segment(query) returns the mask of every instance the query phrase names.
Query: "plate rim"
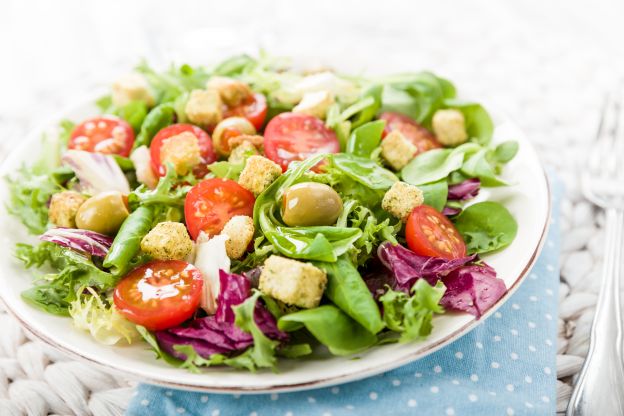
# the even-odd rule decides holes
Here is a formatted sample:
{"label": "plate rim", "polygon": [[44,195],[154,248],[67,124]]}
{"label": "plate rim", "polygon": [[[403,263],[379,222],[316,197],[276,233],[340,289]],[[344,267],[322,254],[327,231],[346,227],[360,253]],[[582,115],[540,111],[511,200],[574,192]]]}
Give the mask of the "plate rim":
{"label": "plate rim", "polygon": [[[525,136],[522,145],[527,146],[536,159],[545,184],[546,213],[539,240],[529,260],[502,298],[491,308],[478,319],[471,320],[433,344],[427,344],[391,362],[378,364],[344,374],[298,383],[274,384],[263,386],[226,387],[201,385],[159,379],[132,368],[125,368],[91,358],[58,343],[49,337],[32,328],[24,317],[9,306],[9,302],[3,299],[3,291],[0,290],[0,299],[6,311],[19,322],[22,327],[28,334],[61,352],[67,356],[82,362],[86,362],[106,372],[154,385],[199,392],[221,394],[248,394],[292,392],[332,386],[369,377],[389,371],[423,358],[448,345],[474,329],[507,302],[526,278],[542,250],[551,224],[552,196],[551,184],[543,164],[539,159],[532,143]],[[8,161],[13,159],[14,155],[19,154],[34,141],[36,136],[65,117],[69,113],[88,105],[93,106],[100,89],[81,97],[30,129],[25,135],[26,139],[9,153],[0,166],[0,175],[6,175],[6,166]],[[522,129],[506,114],[502,114],[503,121],[509,122],[524,133]]]}

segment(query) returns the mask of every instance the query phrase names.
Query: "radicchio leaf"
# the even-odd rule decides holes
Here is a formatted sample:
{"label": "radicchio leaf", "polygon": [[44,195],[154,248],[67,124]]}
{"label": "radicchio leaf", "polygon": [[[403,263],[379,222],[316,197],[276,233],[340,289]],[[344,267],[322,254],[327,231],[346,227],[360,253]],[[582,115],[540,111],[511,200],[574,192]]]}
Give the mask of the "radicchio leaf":
{"label": "radicchio leaf", "polygon": [[501,298],[507,291],[504,281],[497,278],[495,270],[491,267],[483,263],[479,265],[470,265],[454,270],[441,279],[447,288],[440,305],[448,309],[468,312],[478,318]]}
{"label": "radicchio leaf", "polygon": [[50,229],[39,237],[40,240],[50,242],[81,252],[100,257],[106,257],[113,242],[112,238],[106,235],[87,230],[67,228],[58,227]]}
{"label": "radicchio leaf", "polygon": [[[475,264],[476,255],[451,260],[433,257],[421,256],[400,245],[396,245],[386,242],[379,247],[378,256],[381,261],[392,274],[392,283],[388,285],[395,290],[399,290],[409,294],[411,289],[418,279],[423,278],[431,285],[435,285],[439,279],[446,285],[446,290],[440,304],[447,309],[468,312],[478,318],[502,297],[507,290],[503,281],[497,278],[495,270],[491,267],[484,263]],[[373,288],[377,296],[379,289],[374,282],[368,286]],[[386,275],[382,281],[387,281]]]}
{"label": "radicchio leaf", "polygon": [[454,185],[450,185],[448,189],[448,200],[467,200],[475,197],[478,195],[480,188],[480,180],[477,178],[470,178],[472,179],[467,179],[460,183]]}
{"label": "radicchio leaf", "polygon": [[[174,345],[192,345],[199,355],[206,358],[213,354],[225,354],[244,350],[253,344],[253,338],[251,334],[243,331],[235,325],[235,315],[232,307],[240,304],[250,296],[251,286],[249,282],[245,277],[219,270],[220,292],[217,301],[218,306],[215,314],[194,320],[188,324],[156,332],[156,337],[161,348],[170,354],[181,359],[186,359],[185,355],[175,349]],[[266,336],[275,340],[284,341],[288,340],[288,335],[277,328],[276,320],[264,306],[258,303],[254,312],[254,321]]]}
{"label": "radicchio leaf", "polygon": [[408,293],[418,278],[425,278],[431,285],[435,285],[440,276],[466,264],[474,260],[476,255],[451,260],[433,257],[421,256],[400,245],[394,245],[388,241],[378,247],[378,256],[381,261],[393,274],[395,281],[394,288]]}
{"label": "radicchio leaf", "polygon": [[127,195],[130,191],[129,182],[121,169],[112,156],[108,155],[77,150],[67,150],[62,158],[62,162],[73,170],[79,180],[79,191],[92,195],[108,191],[117,191]]}

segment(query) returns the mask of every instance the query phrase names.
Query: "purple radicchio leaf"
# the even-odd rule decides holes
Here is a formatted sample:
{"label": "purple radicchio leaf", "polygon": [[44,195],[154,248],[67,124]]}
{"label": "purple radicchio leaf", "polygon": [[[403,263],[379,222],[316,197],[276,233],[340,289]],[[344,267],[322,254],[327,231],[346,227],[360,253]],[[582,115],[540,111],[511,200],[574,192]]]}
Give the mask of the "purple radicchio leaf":
{"label": "purple radicchio leaf", "polygon": [[[196,319],[187,324],[161,331],[157,331],[155,335],[161,348],[170,354],[181,359],[186,359],[185,355],[175,350],[174,345],[190,345],[194,347],[198,354],[205,358],[217,353],[226,354],[244,350],[253,344],[253,337],[248,333],[243,331],[235,325],[235,315],[232,307],[242,303],[250,296],[251,284],[244,276],[233,274],[220,270],[219,273],[221,290],[217,299],[217,312],[213,315]],[[254,321],[267,337],[284,342],[288,340],[288,335],[277,328],[276,320],[266,308],[258,301],[254,313]]]}
{"label": "purple radicchio leaf", "polygon": [[467,179],[462,182],[461,183],[449,186],[448,191],[448,200],[467,200],[475,197],[478,195],[480,188],[480,180],[477,178],[470,178],[472,179]]}
{"label": "purple radicchio leaf", "polygon": [[454,270],[441,279],[446,287],[445,293],[440,303],[445,308],[452,310],[468,312],[478,318],[497,302],[507,291],[504,281],[496,277],[496,273],[494,269],[485,263],[465,266]]}
{"label": "purple radicchio leaf", "polygon": [[496,277],[496,273],[493,268],[484,263],[475,264],[476,255],[451,260],[433,257],[421,256],[404,247],[386,242],[381,245],[378,251],[378,256],[381,261],[391,273],[391,280],[389,284],[386,276],[379,274],[371,282],[367,281],[369,288],[376,296],[380,288],[375,286],[387,284],[394,289],[408,293],[419,278],[426,279],[429,284],[434,285],[439,279],[445,284],[446,290],[440,303],[444,307],[451,310],[468,312],[478,318],[501,298],[507,291],[504,282]]}
{"label": "purple radicchio leaf", "polygon": [[49,229],[39,237],[40,240],[54,243],[67,248],[95,256],[102,257],[106,256],[113,242],[112,237],[88,230],[65,228],[59,227]]}
{"label": "purple radicchio leaf", "polygon": [[458,214],[462,211],[461,208],[446,206],[445,206],[442,211],[441,213],[446,216],[448,217],[453,216]]}
{"label": "purple radicchio leaf", "polygon": [[448,259],[433,257],[421,256],[400,245],[394,245],[388,241],[378,247],[378,256],[381,261],[392,273],[395,280],[393,288],[408,293],[418,278],[425,278],[430,284],[434,285],[440,277],[474,260],[476,255],[469,256],[457,259]]}

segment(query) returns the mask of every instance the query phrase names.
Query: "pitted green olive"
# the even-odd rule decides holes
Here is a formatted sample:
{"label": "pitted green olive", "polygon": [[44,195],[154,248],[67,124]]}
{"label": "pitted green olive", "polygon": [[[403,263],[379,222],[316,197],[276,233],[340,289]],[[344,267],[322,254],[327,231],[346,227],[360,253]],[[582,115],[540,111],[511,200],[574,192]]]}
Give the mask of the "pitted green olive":
{"label": "pitted green olive", "polygon": [[119,192],[114,191],[110,192],[104,192],[96,195],[90,198],[81,205],[76,215],[76,224],[78,228],[97,232],[109,235],[114,235],[119,229],[124,220],[128,217],[129,213],[124,200],[123,195]]}
{"label": "pitted green olive", "polygon": [[289,188],[284,194],[283,199],[282,218],[285,223],[290,226],[311,226],[330,225],[334,224],[341,213],[343,208],[342,200],[336,191],[329,186],[324,184],[313,182],[303,182],[295,185]]}
{"label": "pitted green olive", "polygon": [[218,123],[213,132],[212,136],[212,140],[215,148],[218,153],[224,156],[229,156],[231,149],[229,142],[230,138],[241,135],[256,135],[256,130],[254,125],[245,118],[241,117],[229,117]]}

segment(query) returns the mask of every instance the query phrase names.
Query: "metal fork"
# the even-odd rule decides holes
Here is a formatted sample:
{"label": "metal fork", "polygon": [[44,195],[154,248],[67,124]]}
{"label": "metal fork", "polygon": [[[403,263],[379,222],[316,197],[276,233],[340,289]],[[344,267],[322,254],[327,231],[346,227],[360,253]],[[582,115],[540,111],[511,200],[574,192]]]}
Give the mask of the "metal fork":
{"label": "metal fork", "polygon": [[620,283],[622,267],[622,239],[624,231],[624,82],[612,97],[608,97],[603,110],[596,144],[590,152],[581,178],[583,192],[586,198],[606,211],[606,240],[602,281],[595,314],[592,325],[589,351],[575,386],[567,411],[567,416],[624,416],[624,367],[622,359],[622,347],[623,333],[620,300]]}

